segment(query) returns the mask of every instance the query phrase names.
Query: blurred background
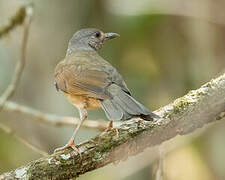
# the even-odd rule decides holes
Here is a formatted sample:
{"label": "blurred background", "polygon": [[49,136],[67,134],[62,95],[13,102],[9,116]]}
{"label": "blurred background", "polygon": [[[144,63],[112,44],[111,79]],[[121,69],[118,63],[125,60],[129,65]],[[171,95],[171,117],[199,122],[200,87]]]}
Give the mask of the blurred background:
{"label": "blurred background", "polygon": [[[34,15],[29,36],[27,60],[21,81],[12,100],[18,103],[46,112],[64,116],[78,116],[77,110],[67,101],[63,95],[55,90],[53,75],[56,64],[64,58],[69,40],[75,31],[81,28],[94,27],[101,29],[106,32],[110,31],[119,33],[121,37],[106,44],[99,54],[116,67],[123,76],[134,97],[152,110],[154,110],[195,89],[224,71],[225,63],[225,0],[191,0],[187,1],[175,0],[82,0],[40,0],[34,2]],[[190,135],[177,137],[165,143],[161,149],[165,153],[164,164],[164,180],[225,180],[225,122],[219,122],[203,128]],[[50,153],[57,147],[64,145],[73,132],[74,127],[56,127],[45,125],[19,114],[2,111],[0,115],[0,121],[14,129],[17,134],[41,149]],[[157,168],[158,147],[147,150],[141,154],[116,165],[110,165],[79,177],[80,180],[98,179],[121,180],[148,180],[155,179],[154,175]],[[27,163],[41,157],[41,156],[17,141],[16,139],[0,130],[0,174]],[[0,40],[0,93],[2,93],[10,82],[15,65],[20,55],[20,48],[23,29],[18,27],[8,35]],[[0,26],[5,24],[18,8],[27,1],[9,0],[0,0]],[[98,134],[100,131],[80,129],[76,142],[81,142]],[[88,120],[106,119],[102,110],[89,112]]]}

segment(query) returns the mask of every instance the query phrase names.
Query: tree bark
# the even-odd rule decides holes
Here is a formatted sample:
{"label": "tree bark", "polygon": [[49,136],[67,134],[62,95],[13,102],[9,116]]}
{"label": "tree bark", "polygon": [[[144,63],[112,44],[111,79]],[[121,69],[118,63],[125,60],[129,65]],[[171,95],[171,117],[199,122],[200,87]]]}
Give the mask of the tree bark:
{"label": "tree bark", "polygon": [[138,119],[134,119],[125,122],[118,128],[119,134],[117,138],[115,130],[104,132],[97,136],[77,146],[81,155],[75,153],[70,149],[39,159],[15,170],[1,175],[0,179],[51,179],[55,180],[60,179],[66,179],[75,178],[82,174],[99,168],[105,166],[110,163],[113,163],[125,160],[130,156],[134,156],[149,147],[157,145],[178,135],[182,135],[190,133],[208,123],[223,119],[225,115],[225,74],[212,80],[196,90],[191,91],[186,95],[174,101],[174,102],[154,112],[163,118],[150,122],[145,121]]}

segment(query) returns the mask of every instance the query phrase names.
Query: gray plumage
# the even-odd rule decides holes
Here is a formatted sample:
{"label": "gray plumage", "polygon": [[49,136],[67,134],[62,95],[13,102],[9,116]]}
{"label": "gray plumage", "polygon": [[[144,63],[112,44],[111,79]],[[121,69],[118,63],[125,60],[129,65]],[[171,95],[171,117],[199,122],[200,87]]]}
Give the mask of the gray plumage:
{"label": "gray plumage", "polygon": [[144,119],[145,120],[151,120],[158,117],[154,114],[150,112],[147,108],[137,101],[128,93],[122,90],[122,88],[116,84],[111,84],[107,89],[107,91],[111,94],[111,98],[110,98],[103,100],[99,100],[102,107],[105,112],[108,119],[113,120],[127,120],[133,117],[140,117]]}

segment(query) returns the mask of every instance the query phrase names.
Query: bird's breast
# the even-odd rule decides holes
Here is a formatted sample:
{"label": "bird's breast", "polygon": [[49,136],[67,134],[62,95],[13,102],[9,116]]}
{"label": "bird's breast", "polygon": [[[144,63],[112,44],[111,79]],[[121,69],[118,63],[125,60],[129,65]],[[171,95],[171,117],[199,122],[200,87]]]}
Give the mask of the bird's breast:
{"label": "bird's breast", "polygon": [[71,104],[72,104],[78,108],[93,109],[97,109],[101,107],[101,106],[98,101],[97,99],[89,97],[78,95],[71,95],[67,93],[64,93],[67,98]]}

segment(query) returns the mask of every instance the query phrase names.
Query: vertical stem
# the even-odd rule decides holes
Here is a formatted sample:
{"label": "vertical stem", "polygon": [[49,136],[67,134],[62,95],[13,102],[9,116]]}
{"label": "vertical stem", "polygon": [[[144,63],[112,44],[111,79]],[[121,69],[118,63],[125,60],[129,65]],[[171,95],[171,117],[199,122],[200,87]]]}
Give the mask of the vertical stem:
{"label": "vertical stem", "polygon": [[163,163],[164,161],[164,148],[163,144],[159,146],[158,149],[159,153],[158,166],[156,173],[155,180],[163,180],[163,171],[164,167],[163,169],[164,165]]}

